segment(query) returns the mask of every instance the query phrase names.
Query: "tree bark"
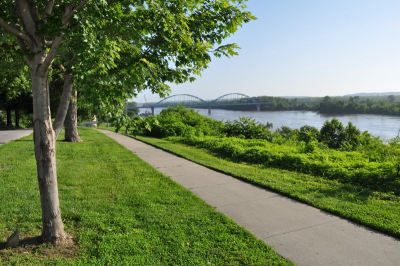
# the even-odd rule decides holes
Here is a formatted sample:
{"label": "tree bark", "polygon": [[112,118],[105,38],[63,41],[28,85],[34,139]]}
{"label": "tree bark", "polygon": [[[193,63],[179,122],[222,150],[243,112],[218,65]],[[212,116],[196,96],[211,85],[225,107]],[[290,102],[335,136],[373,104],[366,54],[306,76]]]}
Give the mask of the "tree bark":
{"label": "tree bark", "polygon": [[42,216],[43,229],[42,230],[42,237],[44,242],[50,242],[56,245],[61,244],[70,238],[65,232],[61,218],[61,214],[58,193],[58,189],[56,167],[56,135],[52,127],[51,115],[49,105],[48,75],[48,71],[42,75],[38,74],[34,69],[31,69],[32,86],[33,96],[34,120],[33,124],[34,132],[35,154],[37,166],[37,175],[41,200]]}
{"label": "tree bark", "polygon": [[7,127],[9,127],[9,128],[13,127],[12,122],[12,115],[11,113],[12,109],[10,108],[6,108],[7,123]]}
{"label": "tree bark", "polygon": [[73,90],[73,85],[72,81],[73,75],[72,73],[65,73],[64,76],[64,83],[63,90],[59,106],[56,117],[53,124],[53,128],[56,134],[56,138],[57,138],[62,129],[62,127],[65,121],[71,98],[71,94]]}
{"label": "tree bark", "polygon": [[[56,133],[53,128],[51,118],[48,82],[49,70],[56,56],[63,41],[65,32],[71,19],[77,11],[81,9],[87,4],[89,0],[81,0],[76,3],[72,0],[70,4],[55,7],[55,1],[39,1],[45,4],[44,13],[39,14],[40,7],[34,1],[24,0],[17,0],[10,4],[9,10],[3,10],[6,15],[8,11],[13,17],[12,24],[4,20],[0,17],[0,27],[14,35],[29,67],[32,82],[33,104],[33,125],[35,149],[35,154],[37,166],[37,175],[41,200],[43,230],[42,228],[42,237],[44,242],[50,242],[54,244],[69,244],[73,241],[65,231],[61,218],[61,214],[58,195],[58,187],[57,182],[55,149],[56,141]],[[42,23],[56,12],[53,8],[58,9],[62,14],[59,21],[53,21],[49,24],[59,28],[58,33],[47,35],[53,36],[53,40],[46,40],[46,34],[42,36],[41,27]]]}
{"label": "tree bark", "polygon": [[71,94],[71,98],[69,104],[69,106],[65,120],[65,141],[70,142],[82,142],[82,139],[79,137],[77,123],[77,91],[73,90]]}
{"label": "tree bark", "polygon": [[14,110],[15,116],[15,125],[16,127],[20,127],[19,123],[20,119],[20,111],[18,107]]}

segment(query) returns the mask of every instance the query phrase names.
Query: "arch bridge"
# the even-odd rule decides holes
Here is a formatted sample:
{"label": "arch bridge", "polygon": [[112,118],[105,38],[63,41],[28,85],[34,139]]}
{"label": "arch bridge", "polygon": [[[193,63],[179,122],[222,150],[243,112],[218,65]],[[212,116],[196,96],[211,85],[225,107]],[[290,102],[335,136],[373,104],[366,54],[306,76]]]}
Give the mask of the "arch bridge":
{"label": "arch bridge", "polygon": [[183,94],[173,95],[161,100],[152,106],[150,106],[153,115],[154,113],[154,108],[164,108],[172,106],[177,106],[179,105],[191,108],[208,108],[208,113],[211,114],[211,108],[217,108],[222,106],[245,105],[254,105],[257,107],[257,111],[260,111],[260,104],[270,104],[268,103],[259,103],[253,98],[247,95],[240,93],[229,93],[231,94],[226,94],[219,97],[214,100],[210,101],[206,101],[196,96],[187,94]]}

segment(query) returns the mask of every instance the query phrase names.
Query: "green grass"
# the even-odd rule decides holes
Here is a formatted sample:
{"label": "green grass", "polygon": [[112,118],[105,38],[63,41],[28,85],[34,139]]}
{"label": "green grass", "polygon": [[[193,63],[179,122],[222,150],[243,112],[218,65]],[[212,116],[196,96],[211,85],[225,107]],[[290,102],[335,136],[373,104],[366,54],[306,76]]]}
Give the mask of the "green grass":
{"label": "green grass", "polygon": [[22,239],[40,235],[41,231],[41,215],[32,137],[31,136],[0,146],[0,203],[0,264],[9,265],[293,265],[288,261],[282,258],[263,242],[203,201],[189,191],[148,165],[131,152],[99,132],[83,128],[78,131],[84,143],[68,143],[57,141],[57,162],[59,189],[62,215],[66,231],[73,236],[78,248],[71,256],[65,257],[56,252],[51,252],[52,248],[44,245],[31,249],[22,246],[15,249],[4,249],[5,240],[16,229],[20,230]]}
{"label": "green grass", "polygon": [[192,147],[162,139],[140,136],[135,137],[142,141],[176,154],[182,157],[205,166],[250,182],[266,188],[268,188],[321,209],[348,219],[377,230],[391,235],[400,238],[400,198],[391,193],[378,192],[358,186],[347,184],[343,184],[334,180],[329,180],[316,176],[304,174],[296,172],[273,168],[262,165],[243,163],[237,163],[230,161],[225,158],[221,158],[204,149]]}

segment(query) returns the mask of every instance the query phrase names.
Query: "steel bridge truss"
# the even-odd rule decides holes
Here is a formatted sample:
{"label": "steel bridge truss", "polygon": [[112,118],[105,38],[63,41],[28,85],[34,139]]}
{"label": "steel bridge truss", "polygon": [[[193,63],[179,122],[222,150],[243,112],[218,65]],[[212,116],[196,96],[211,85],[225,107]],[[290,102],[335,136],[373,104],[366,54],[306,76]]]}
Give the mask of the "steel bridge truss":
{"label": "steel bridge truss", "polygon": [[226,94],[219,97],[214,100],[210,101],[206,101],[196,96],[187,94],[183,94],[173,95],[166,98],[158,102],[151,107],[152,113],[154,115],[154,108],[164,108],[172,106],[183,106],[191,108],[208,108],[208,112],[211,113],[211,108],[216,108],[221,106],[244,105],[256,105],[259,112],[261,104],[251,97],[244,94],[238,93],[229,93],[231,94]]}

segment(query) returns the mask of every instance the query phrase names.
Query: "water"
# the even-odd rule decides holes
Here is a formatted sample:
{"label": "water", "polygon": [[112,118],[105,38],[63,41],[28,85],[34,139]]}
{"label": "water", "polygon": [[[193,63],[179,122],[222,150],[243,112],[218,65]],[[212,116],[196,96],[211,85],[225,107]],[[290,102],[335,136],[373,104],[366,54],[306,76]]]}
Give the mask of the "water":
{"label": "water", "polygon": [[[199,113],[212,118],[225,121],[237,119],[242,116],[251,117],[260,123],[265,124],[268,122],[273,123],[274,129],[279,128],[284,125],[293,129],[297,128],[297,129],[304,125],[309,125],[320,129],[326,120],[330,120],[335,117],[346,126],[350,120],[361,132],[367,131],[373,135],[381,137],[381,139],[390,139],[396,137],[400,128],[400,117],[396,116],[373,115],[361,114],[354,114],[342,115],[344,114],[333,115],[321,114],[317,112],[305,111],[264,111],[260,112],[254,111],[234,111],[218,109],[211,109],[211,115],[209,115],[207,109],[196,109]],[[162,109],[160,108],[155,108],[155,114],[161,113]],[[143,113],[145,110],[141,110]]]}

